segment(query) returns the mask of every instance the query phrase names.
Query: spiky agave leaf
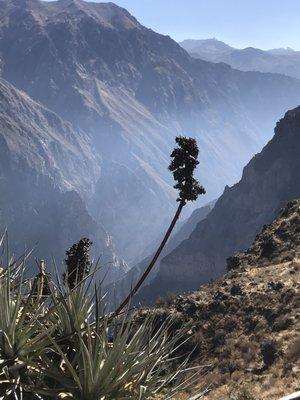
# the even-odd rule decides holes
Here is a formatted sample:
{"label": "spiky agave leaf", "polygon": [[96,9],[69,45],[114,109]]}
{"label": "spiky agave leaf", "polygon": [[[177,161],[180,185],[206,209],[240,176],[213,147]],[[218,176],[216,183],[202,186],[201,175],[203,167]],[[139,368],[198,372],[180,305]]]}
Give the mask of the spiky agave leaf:
{"label": "spiky agave leaf", "polygon": [[85,296],[82,287],[79,286],[64,293],[62,293],[55,288],[51,295],[53,303],[51,317],[52,322],[57,325],[57,335],[62,338],[72,336],[77,331],[83,329],[87,320],[91,317],[93,310],[93,303],[91,297]]}
{"label": "spiky agave leaf", "polygon": [[28,285],[24,278],[26,255],[24,255],[21,263],[18,261],[9,265],[1,275],[0,280],[0,382],[7,392],[17,390],[13,388],[21,388],[20,379],[27,369],[28,364],[39,357],[39,355],[50,343],[48,335],[54,328],[53,326],[45,326],[44,330],[40,330],[40,323],[44,318],[47,310],[43,304],[34,304],[32,301],[32,293],[28,293]]}
{"label": "spiky agave leaf", "polygon": [[37,301],[24,278],[25,256],[22,263],[12,263],[0,276],[0,387],[3,398],[13,395],[15,399],[24,392],[44,400],[51,398],[62,398],[66,400],[147,399],[161,392],[179,374],[172,372],[173,353],[178,342],[182,342],[182,332],[170,337],[168,333],[170,329],[169,322],[164,323],[158,330],[154,331],[151,320],[146,320],[137,327],[130,316],[125,314],[122,320],[116,315],[103,315],[103,299],[96,294],[90,295],[90,287],[93,277],[88,282],[89,277],[71,289],[67,286],[49,282],[50,293],[49,298]]}
{"label": "spiky agave leaf", "polygon": [[153,332],[151,320],[145,320],[136,330],[130,317],[126,316],[116,334],[113,334],[113,325],[119,321],[112,321],[109,315],[101,319],[101,324],[95,324],[87,321],[85,330],[77,330],[73,338],[73,352],[66,353],[64,348],[59,341],[51,337],[53,351],[60,355],[63,361],[60,366],[48,363],[44,365],[43,372],[64,388],[65,395],[75,400],[128,399],[145,399],[162,390],[176,374],[172,373],[170,368],[172,360],[172,356],[175,345],[181,338],[181,333],[170,338],[168,322],[164,324],[156,333],[150,334]]}
{"label": "spiky agave leaf", "polygon": [[[56,324],[57,328],[57,334],[61,339],[66,338],[70,338],[75,332],[86,329],[85,328],[86,321],[90,320],[92,317],[95,318],[95,301],[100,304],[103,300],[103,297],[97,295],[99,290],[95,289],[95,296],[90,295],[91,291],[90,288],[93,282],[94,276],[98,269],[98,263],[92,266],[92,270],[89,275],[85,276],[83,280],[78,283],[73,287],[61,283],[59,277],[57,277],[57,285],[52,282],[51,289],[51,302],[52,304],[50,313],[52,322]],[[97,307],[97,312],[99,311]]]}

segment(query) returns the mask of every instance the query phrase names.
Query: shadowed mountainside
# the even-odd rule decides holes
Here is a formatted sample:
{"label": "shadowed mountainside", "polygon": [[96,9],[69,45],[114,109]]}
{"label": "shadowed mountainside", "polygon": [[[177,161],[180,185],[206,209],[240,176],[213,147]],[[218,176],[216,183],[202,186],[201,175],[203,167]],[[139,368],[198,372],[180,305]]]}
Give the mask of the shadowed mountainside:
{"label": "shadowed mountainside", "polygon": [[[212,202],[198,209],[194,210],[189,218],[181,223],[175,232],[171,237],[153,269],[142,287],[149,284],[155,277],[159,270],[161,259],[172,251],[183,241],[188,238],[195,228],[198,223],[206,218],[214,207],[216,201],[212,201]],[[152,259],[154,254],[153,249],[157,248],[160,243],[161,239],[160,237],[152,246],[152,250],[153,254],[144,258],[141,262],[131,268],[121,279],[105,288],[109,297],[112,302],[121,302],[130,291],[133,285],[139,278],[147,267],[149,263]],[[132,301],[136,304],[139,302],[139,291]]]}
{"label": "shadowed mountainside", "polygon": [[299,177],[300,165],[300,107],[286,113],[285,117],[278,122],[275,131],[275,136],[265,147],[260,154],[256,155],[245,168],[241,181],[231,188],[227,187],[206,219],[199,223],[188,239],[184,241],[161,261],[159,271],[155,279],[147,286],[142,289],[139,296],[141,300],[153,301],[160,295],[170,292],[182,292],[188,290],[194,290],[201,285],[224,274],[226,258],[238,251],[247,248],[263,225],[272,221],[280,208],[288,201],[294,198],[300,197],[300,181]]}

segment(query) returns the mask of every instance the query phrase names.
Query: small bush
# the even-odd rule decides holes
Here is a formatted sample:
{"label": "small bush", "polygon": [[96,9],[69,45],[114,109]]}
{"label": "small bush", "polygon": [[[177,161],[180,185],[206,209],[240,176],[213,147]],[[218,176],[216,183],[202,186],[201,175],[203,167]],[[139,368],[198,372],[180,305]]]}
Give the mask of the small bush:
{"label": "small bush", "polygon": [[278,355],[278,351],[276,343],[273,341],[266,341],[261,344],[261,352],[265,366],[266,367],[268,368],[269,367],[274,363],[279,354]]}
{"label": "small bush", "polygon": [[163,297],[159,296],[156,301],[156,303],[155,303],[157,307],[165,308],[170,307],[176,298],[177,297],[176,294],[172,293],[173,292],[169,292]]}
{"label": "small bush", "polygon": [[231,288],[230,292],[232,296],[242,295],[243,293],[241,288],[240,285],[236,284],[234,284]]}
{"label": "small bush", "polygon": [[280,317],[276,319],[273,325],[272,330],[275,332],[279,332],[285,330],[289,328],[293,325],[293,319],[289,317],[284,315],[285,316],[280,316]]}
{"label": "small bush", "polygon": [[222,329],[220,329],[216,331],[212,339],[212,344],[214,348],[220,346],[224,345],[226,340],[226,332]]}
{"label": "small bush", "polygon": [[273,290],[276,291],[280,291],[284,286],[284,284],[283,283],[279,281],[280,282],[274,282],[272,281],[268,283],[269,287]]}
{"label": "small bush", "polygon": [[288,362],[292,362],[294,363],[300,360],[300,334],[292,343],[289,348],[286,355],[286,358]]}
{"label": "small bush", "polygon": [[230,400],[256,400],[256,397],[254,397],[249,390],[250,389],[244,388],[236,388],[238,389],[234,389],[230,395]]}

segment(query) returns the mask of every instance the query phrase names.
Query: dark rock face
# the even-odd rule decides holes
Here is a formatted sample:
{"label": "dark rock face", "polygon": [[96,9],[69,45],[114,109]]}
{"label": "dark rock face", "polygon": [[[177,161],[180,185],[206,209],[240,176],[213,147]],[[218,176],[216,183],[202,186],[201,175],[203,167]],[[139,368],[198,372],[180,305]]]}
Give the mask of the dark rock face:
{"label": "dark rock face", "polygon": [[282,263],[292,261],[300,257],[300,200],[289,201],[286,207],[282,209],[277,219],[272,224],[264,226],[262,232],[256,237],[254,242],[249,249],[245,252],[234,256],[235,262],[234,268],[232,268],[232,258],[229,259],[229,269],[240,269],[246,266],[256,265],[257,266],[265,266],[269,264]]}
{"label": "dark rock face", "polygon": [[96,184],[100,171],[96,157],[92,156],[91,145],[87,137],[83,137],[80,131],[75,132],[70,124],[62,120],[57,115],[31,100],[27,95],[14,88],[7,82],[0,79],[0,228],[2,232],[7,226],[11,240],[11,251],[19,255],[23,253],[25,246],[29,250],[38,245],[34,256],[45,259],[50,270],[53,266],[52,257],[60,263],[67,248],[82,237],[87,236],[93,240],[95,256],[103,255],[102,262],[111,262],[111,267],[108,272],[108,281],[117,279],[124,273],[126,264],[116,256],[109,236],[105,231],[89,214],[83,200]]}
{"label": "dark rock face", "polygon": [[[273,220],[280,209],[287,201],[300,197],[300,108],[287,112],[283,119],[279,121],[275,129],[275,136],[267,145],[260,154],[256,155],[245,168],[240,182],[230,188],[227,187],[211,212],[205,220],[199,223],[188,239],[184,241],[172,252],[161,261],[159,273],[153,282],[139,296],[145,299],[152,299],[169,291],[180,292],[187,290],[192,290],[224,274],[226,263],[226,258],[238,251],[247,248],[263,226]],[[278,253],[282,246],[278,246],[278,239],[281,234],[287,241],[288,234],[283,225],[277,233],[263,242],[260,249],[262,258],[266,259]],[[229,267],[234,270],[239,264],[239,260],[231,258]],[[299,229],[297,218],[295,229]]]}
{"label": "dark rock face", "polygon": [[255,48],[250,47],[243,49],[235,49],[222,42],[215,39],[208,39],[204,40],[185,40],[179,44],[190,53],[193,57],[217,63],[223,62],[228,64],[232,67],[244,71],[255,71],[277,73],[288,75],[300,79],[300,52],[289,49],[276,49],[265,51]]}
{"label": "dark rock face", "polygon": [[300,83],[288,77],[235,71],[225,65],[217,65],[193,59],[178,45],[168,37],[160,35],[142,26],[127,11],[109,3],[86,3],[80,0],[63,0],[48,2],[37,0],[0,0],[0,72],[2,77],[71,123],[76,131],[82,131],[91,142],[89,158],[98,157],[101,173],[85,201],[96,222],[103,223],[116,240],[118,252],[133,262],[143,248],[150,244],[168,221],[173,211],[175,197],[167,169],[169,155],[176,134],[181,133],[194,136],[198,139],[201,152],[200,178],[207,191],[206,202],[215,198],[222,192],[225,183],[232,184],[240,177],[241,168],[269,139],[272,125],[285,110],[295,106],[300,98]]}

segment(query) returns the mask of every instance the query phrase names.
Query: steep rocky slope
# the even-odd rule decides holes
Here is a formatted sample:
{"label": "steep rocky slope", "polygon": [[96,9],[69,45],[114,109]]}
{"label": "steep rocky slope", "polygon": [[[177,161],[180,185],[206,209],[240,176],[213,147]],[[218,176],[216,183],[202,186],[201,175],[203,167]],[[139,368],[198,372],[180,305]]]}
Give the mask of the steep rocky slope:
{"label": "steep rocky slope", "polygon": [[179,44],[190,53],[194,57],[217,63],[224,62],[237,69],[244,71],[255,71],[277,73],[288,75],[300,79],[300,52],[289,49],[275,49],[266,51],[251,47],[243,49],[236,49],[222,42],[215,39],[206,39],[202,40],[185,40]]}
{"label": "steep rocky slope", "polygon": [[93,240],[95,256],[103,255],[102,262],[112,262],[108,279],[116,279],[122,275],[125,265],[115,254],[110,238],[101,225],[96,223],[89,214],[83,201],[96,183],[100,173],[99,163],[91,148],[91,144],[87,136],[73,129],[70,123],[65,122],[55,114],[34,101],[5,81],[0,78],[0,230],[8,229],[11,240],[11,251],[20,254],[26,245],[29,250],[38,243],[38,249],[34,255],[46,259],[50,270],[52,265],[52,255],[57,261],[62,259],[67,248],[82,237],[87,236]]}
{"label": "steep rocky slope", "polygon": [[193,59],[175,42],[144,27],[126,11],[111,3],[89,3],[79,0],[64,0],[45,2],[38,0],[0,0],[0,42],[1,76],[15,86],[27,92],[30,96],[72,123],[76,130],[83,130],[93,141],[92,151],[101,158],[101,174],[86,203],[94,218],[102,223],[114,237],[119,251],[132,262],[140,250],[150,244],[163,229],[173,210],[174,196],[167,168],[169,155],[175,134],[182,133],[195,136],[198,140],[201,151],[201,179],[207,190],[206,202],[218,196],[226,183],[231,184],[239,178],[242,166],[260,149],[270,136],[272,127],[283,111],[296,105],[300,97],[300,82],[287,77],[235,71],[225,65],[217,65]]}
{"label": "steep rocky slope", "polygon": [[179,220],[178,226],[176,230],[170,239],[170,241],[167,245],[169,249],[166,253],[168,253],[172,250],[176,248],[181,242],[187,239],[194,230],[199,222],[205,219],[213,209],[215,205],[217,200],[213,200],[204,206],[196,209],[193,211],[189,218],[181,222]]}
{"label": "steep rocky slope", "polygon": [[300,107],[286,113],[285,117],[279,121],[275,129],[275,135],[260,154],[256,155],[245,168],[241,181],[231,188],[227,187],[211,212],[205,220],[199,223],[188,239],[184,241],[172,252],[161,261],[159,273],[152,283],[141,292],[140,297],[152,301],[160,294],[170,291],[179,291],[192,290],[223,274],[226,258],[238,251],[247,248],[264,224],[269,223],[286,201],[300,196]]}
{"label": "steep rocky slope", "polygon": [[91,143],[88,137],[79,131],[75,131],[70,123],[64,121],[55,114],[34,101],[23,92],[19,91],[6,81],[0,79],[0,102],[1,124],[1,157],[0,162],[3,170],[18,169],[17,164],[25,164],[34,171],[46,176],[58,187],[65,190],[77,190],[84,198],[92,191],[100,175],[99,157],[93,153]]}
{"label": "steep rocky slope", "polygon": [[[160,268],[160,262],[163,257],[171,252],[183,241],[189,237],[198,223],[207,217],[215,205],[215,201],[214,201],[194,211],[189,218],[181,223],[176,231],[169,240],[157,261],[155,266],[147,278],[146,285],[148,285],[154,279]],[[121,302],[128,294],[133,285],[137,281],[149,264],[152,259],[153,255],[160,243],[162,238],[160,236],[152,246],[151,251],[147,252],[151,254],[145,257],[137,264],[130,269],[121,279],[106,287],[105,288],[108,298],[110,298],[112,302]],[[132,301],[134,304],[138,304],[140,300],[140,296],[138,292]]]}
{"label": "steep rocky slope", "polygon": [[[230,263],[231,270],[222,278],[204,287],[192,294],[159,300],[155,308],[140,310],[139,317],[154,315],[158,324],[171,315],[174,320],[174,329],[182,327],[188,328],[190,339],[183,351],[194,349],[192,364],[206,366],[199,374],[194,390],[209,389],[207,394],[204,398],[209,400],[224,399],[278,400],[281,396],[290,394],[299,388],[300,356],[300,200],[295,200],[288,203],[273,223],[265,227],[248,250],[236,256],[234,266]],[[190,398],[182,395],[181,399]]]}

